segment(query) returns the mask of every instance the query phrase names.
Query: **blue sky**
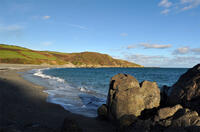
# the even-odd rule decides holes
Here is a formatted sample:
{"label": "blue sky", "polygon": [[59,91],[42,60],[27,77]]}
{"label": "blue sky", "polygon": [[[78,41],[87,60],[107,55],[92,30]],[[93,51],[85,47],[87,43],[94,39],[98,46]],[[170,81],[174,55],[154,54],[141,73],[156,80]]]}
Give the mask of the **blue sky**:
{"label": "blue sky", "polygon": [[91,51],[109,54],[115,58],[123,59],[147,66],[176,67],[191,67],[200,62],[200,0],[0,0],[0,43],[17,45],[37,50],[48,50],[64,52],[76,52]]}

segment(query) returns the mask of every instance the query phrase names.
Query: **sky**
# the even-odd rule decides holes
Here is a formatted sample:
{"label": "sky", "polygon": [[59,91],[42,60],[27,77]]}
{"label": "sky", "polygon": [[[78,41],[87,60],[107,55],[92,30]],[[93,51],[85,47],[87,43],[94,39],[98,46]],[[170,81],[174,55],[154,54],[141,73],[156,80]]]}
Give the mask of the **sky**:
{"label": "sky", "polygon": [[0,43],[21,46],[36,50],[47,50],[71,53],[72,52],[82,52],[87,51],[98,52],[108,54],[115,58],[126,60],[150,67],[191,67],[200,62],[200,0],[0,0]]}

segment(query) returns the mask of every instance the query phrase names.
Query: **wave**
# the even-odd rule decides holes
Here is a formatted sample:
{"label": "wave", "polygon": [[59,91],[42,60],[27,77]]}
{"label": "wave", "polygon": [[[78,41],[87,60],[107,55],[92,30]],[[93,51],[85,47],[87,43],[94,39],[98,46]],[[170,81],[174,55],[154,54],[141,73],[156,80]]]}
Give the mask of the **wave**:
{"label": "wave", "polygon": [[88,88],[82,87],[78,89],[82,92],[88,93],[91,93],[93,91],[86,89]]}
{"label": "wave", "polygon": [[44,73],[45,70],[49,70],[49,68],[44,68],[46,69],[35,69],[28,72],[37,80],[39,80],[35,83],[39,82],[39,85],[41,85],[45,87],[45,88],[44,92],[48,94],[48,96],[47,101],[53,103],[58,104],[65,108],[65,109],[70,111],[73,113],[84,115],[90,117],[94,117],[98,116],[96,111],[99,105],[100,106],[103,102],[104,104],[105,100],[101,98],[105,98],[102,94],[98,93],[95,91],[90,89],[85,86],[80,86],[74,85],[68,82],[62,78],[53,76],[52,75],[48,75]]}
{"label": "wave", "polygon": [[65,80],[61,78],[48,75],[44,74],[43,71],[43,70],[47,70],[50,68],[46,68],[44,69],[37,69],[37,71],[32,75],[38,76],[45,79],[50,79],[63,83],[65,82]]}

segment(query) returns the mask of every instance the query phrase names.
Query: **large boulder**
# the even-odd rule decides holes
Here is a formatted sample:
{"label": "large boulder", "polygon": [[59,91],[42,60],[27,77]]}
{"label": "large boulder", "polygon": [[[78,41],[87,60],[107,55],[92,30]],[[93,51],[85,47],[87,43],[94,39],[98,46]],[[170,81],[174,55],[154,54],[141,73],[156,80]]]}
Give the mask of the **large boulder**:
{"label": "large boulder", "polygon": [[118,119],[124,115],[130,115],[139,116],[144,109],[151,109],[155,107],[158,107],[160,103],[160,90],[155,82],[143,81],[140,85],[139,83],[133,76],[125,74],[118,74],[111,78],[109,91],[107,100],[108,116],[111,119]]}
{"label": "large boulder", "polygon": [[184,104],[193,100],[198,100],[199,97],[200,99],[200,64],[197,65],[190,69],[180,77],[178,81],[169,89],[169,103],[172,105],[177,104],[181,104],[186,105]]}

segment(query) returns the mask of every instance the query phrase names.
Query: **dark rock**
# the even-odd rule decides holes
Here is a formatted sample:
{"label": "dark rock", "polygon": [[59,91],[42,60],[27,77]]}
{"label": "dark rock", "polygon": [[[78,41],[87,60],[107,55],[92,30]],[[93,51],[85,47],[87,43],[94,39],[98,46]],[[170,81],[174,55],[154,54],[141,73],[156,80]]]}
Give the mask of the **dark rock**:
{"label": "dark rock", "polygon": [[62,126],[61,132],[82,132],[82,130],[79,126],[77,122],[74,120],[70,120],[72,119],[65,118],[64,122]]}
{"label": "dark rock", "polygon": [[173,118],[167,118],[169,119],[160,120],[156,122],[156,123],[160,125],[160,126],[167,127],[171,126]]}
{"label": "dark rock", "polygon": [[0,128],[0,132],[21,132],[23,131],[16,127],[3,127],[5,128]]}
{"label": "dark rock", "polygon": [[[165,108],[164,108],[159,111],[163,113],[156,117],[155,118],[156,123],[164,127],[180,128],[184,128],[184,129],[188,127],[200,127],[200,117],[199,117],[197,112],[196,111],[192,111],[189,109],[182,108],[178,105],[175,106],[171,108]],[[167,110],[166,115],[164,114],[165,109]],[[171,111],[169,114],[168,110],[169,110],[171,109]],[[176,114],[173,114],[174,113]]]}
{"label": "dark rock", "polygon": [[103,119],[107,119],[107,108],[106,104],[104,104],[100,106],[97,111],[98,115],[99,118]]}
{"label": "dark rock", "polygon": [[154,108],[152,109],[146,109],[142,111],[140,116],[138,116],[138,118],[144,120],[153,119],[157,113],[158,109],[159,108]]}
{"label": "dark rock", "polygon": [[156,83],[157,82],[153,82],[145,81],[140,84],[139,83],[134,77],[129,75],[123,74],[118,74],[111,78],[109,91],[107,101],[108,113],[108,117],[111,119],[119,119],[124,115],[130,115],[139,116],[144,109],[151,109],[155,107],[158,107],[160,103],[160,91]]}
{"label": "dark rock", "polygon": [[133,115],[123,115],[119,120],[119,122],[120,128],[124,128],[128,127],[132,124],[138,120],[137,117],[136,117]]}
{"label": "dark rock", "polygon": [[188,131],[186,132],[200,132],[200,127],[196,126],[189,126],[191,127],[187,127],[184,129]]}
{"label": "dark rock", "polygon": [[164,132],[187,132],[184,128],[176,127],[170,127],[166,129],[165,128]]}
{"label": "dark rock", "polygon": [[123,128],[121,125],[120,130],[120,131],[125,132],[123,131],[130,132],[150,132],[152,124],[152,121],[150,120],[141,120],[135,117],[136,116],[129,117],[131,116],[125,116],[127,117],[122,116],[124,117],[121,117],[125,119],[126,122],[127,120],[126,118],[130,118],[128,120],[131,121],[127,123],[129,124],[130,123],[132,124],[128,126],[124,125]]}
{"label": "dark rock", "polygon": [[190,69],[180,77],[178,81],[170,88],[169,93],[169,103],[173,105],[176,104],[180,104],[185,105],[185,103],[190,101],[195,100],[195,99],[200,97],[200,64],[197,65]]}
{"label": "dark rock", "polygon": [[169,87],[165,85],[164,85],[161,90],[161,94],[160,92],[161,96],[160,107],[163,108],[161,107],[165,107],[169,105],[168,102],[168,92],[170,88],[171,87]]}
{"label": "dark rock", "polygon": [[172,122],[171,126],[174,127],[188,127],[193,126],[200,127],[200,117],[199,117],[197,112],[196,111],[192,111],[188,109],[183,110],[186,112],[179,111],[181,112],[181,114],[184,113],[182,116],[178,116],[181,115],[178,113],[175,115],[180,117],[175,117],[172,121]]}

